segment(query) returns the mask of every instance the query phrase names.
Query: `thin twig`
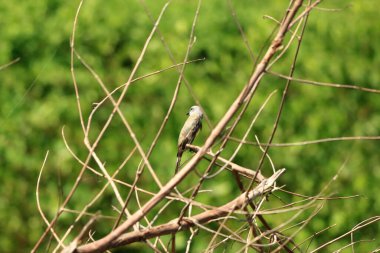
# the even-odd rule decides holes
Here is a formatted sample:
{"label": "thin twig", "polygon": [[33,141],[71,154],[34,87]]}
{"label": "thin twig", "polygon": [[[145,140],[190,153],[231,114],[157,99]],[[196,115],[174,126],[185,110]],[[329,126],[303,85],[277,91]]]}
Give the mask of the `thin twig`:
{"label": "thin twig", "polygon": [[[259,144],[262,146],[279,147],[287,147],[300,146],[330,142],[343,141],[350,141],[371,140],[380,140],[380,136],[349,136],[345,137],[338,137],[326,138],[315,140],[297,142],[283,143],[263,143]],[[232,140],[236,142],[241,142],[245,144],[258,146],[256,145],[259,145],[255,142],[249,141],[243,141],[237,138],[233,137],[228,137]]]}
{"label": "thin twig", "polygon": [[339,236],[334,239],[329,241],[324,244],[321,245],[315,249],[310,252],[311,253],[313,253],[319,251],[329,245],[339,240],[344,237],[349,235],[354,232],[372,224],[380,221],[380,216],[374,216],[370,218],[363,221],[359,223],[361,225],[356,225],[354,228],[347,232]]}
{"label": "thin twig", "polygon": [[[226,204],[213,210],[206,211],[197,215],[187,218],[182,220],[181,224],[178,224],[176,219],[166,224],[151,228],[146,230],[129,232],[130,233],[123,234],[116,238],[110,243],[109,248],[113,248],[119,246],[129,244],[134,242],[139,241],[143,238],[146,239],[172,233],[178,230],[179,227],[186,229],[190,227],[195,226],[198,224],[204,224],[217,218],[222,217],[228,214],[232,211],[240,209],[246,200],[245,193]],[[277,179],[285,170],[279,170],[278,172],[263,182],[250,192],[249,197],[250,200],[259,197],[268,192],[272,190],[272,185]],[[100,252],[98,251],[88,251],[82,246],[77,249],[78,253],[89,252]]]}
{"label": "thin twig", "polygon": [[19,57],[5,64],[0,66],[0,71],[18,62],[21,58]]}
{"label": "thin twig", "polygon": [[[164,47],[172,63],[176,65],[176,60],[171,50],[162,33],[158,27],[157,32],[158,36],[159,35],[160,40]],[[185,85],[188,91],[192,97],[196,104],[196,105],[201,106],[201,104],[192,87],[190,83],[186,78],[184,75],[183,80]],[[152,22],[154,22],[154,20],[151,13],[148,8],[144,0],[140,0],[141,3],[147,15]],[[212,130],[213,126],[210,120],[206,111],[204,111],[203,114],[206,122],[209,128]],[[181,69],[179,65],[177,69],[178,73],[182,72],[181,71]]]}
{"label": "thin twig", "polygon": [[296,78],[278,73],[270,71],[266,71],[267,73],[284,79],[293,81],[300,84],[321,86],[338,88],[349,89],[357,90],[359,91],[373,93],[379,94],[380,90],[379,89],[375,89],[358,86],[349,84],[341,84],[335,83],[321,82],[309,80],[298,78]]}
{"label": "thin twig", "polygon": [[302,0],[297,0],[290,9],[272,44],[263,58],[256,68],[249,82],[245,87],[226,113],[213,130],[203,146],[184,167],[184,168],[177,173],[164,187],[139,210],[110,234],[96,241],[79,247],[78,250],[89,251],[101,251],[107,248],[112,242],[116,238],[138,221],[174,188],[178,183],[182,181],[185,177],[198,163],[202,157],[215,141],[217,137],[236,112],[241,106],[247,95],[253,90],[257,89],[259,81],[261,78],[268,63],[282,43],[289,24],[302,4]]}
{"label": "thin twig", "polygon": [[[77,179],[71,189],[68,195],[63,202],[60,209],[55,216],[37,242],[31,251],[33,253],[38,249],[44,239],[47,235],[50,230],[55,224],[62,213],[62,209],[66,206],[76,190],[84,173],[86,169],[86,166],[83,166],[77,177]],[[81,0],[78,6],[75,16],[73,24],[72,34],[70,42],[71,52],[71,64],[70,62],[71,70],[71,74],[73,78],[74,85],[77,101],[78,110],[82,127],[83,131],[84,129],[84,125],[82,113],[79,98],[79,94],[77,89],[75,75],[74,71],[73,56],[73,51],[75,38],[75,34],[77,22],[80,10],[83,3],[83,0]],[[87,160],[86,165],[88,162]]]}
{"label": "thin twig", "polygon": [[[47,151],[42,165],[40,171],[37,181],[36,190],[36,196],[37,208],[42,218],[46,224],[48,226],[49,226],[49,222],[44,213],[41,207],[39,196],[39,193],[40,183],[42,175],[43,169],[46,163],[49,153],[49,151]],[[64,243],[63,245],[63,240],[61,240],[52,227],[51,230],[50,230],[52,234],[57,241],[59,246],[65,247]]]}

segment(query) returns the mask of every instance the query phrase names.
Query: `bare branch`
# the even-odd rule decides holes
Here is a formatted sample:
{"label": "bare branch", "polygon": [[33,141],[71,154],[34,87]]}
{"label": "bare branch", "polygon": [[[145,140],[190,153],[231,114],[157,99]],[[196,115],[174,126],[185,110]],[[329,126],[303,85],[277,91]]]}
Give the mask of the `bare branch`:
{"label": "bare branch", "polygon": [[302,4],[302,0],[296,0],[291,7],[271,45],[261,61],[257,66],[248,84],[244,88],[240,94],[230,107],[224,116],[213,130],[202,148],[195,155],[166,185],[162,187],[158,194],[151,198],[145,205],[111,233],[99,240],[79,247],[80,250],[84,248],[90,252],[95,250],[100,251],[108,248],[109,244],[142,218],[179,183],[190,173],[199,162],[203,156],[212,145],[221,132],[232,117],[241,106],[246,97],[253,91],[257,89],[259,83],[270,60],[281,45],[290,23],[301,6]]}
{"label": "bare branch", "polygon": [[[197,226],[197,224],[205,224],[228,214],[232,211],[240,209],[246,202],[261,196],[273,190],[273,185],[277,179],[286,169],[283,169],[278,171],[269,178],[263,181],[248,194],[248,199],[246,198],[245,193],[240,195],[240,196],[226,204],[216,209],[207,211],[191,217],[184,218],[179,225],[176,219],[166,224],[165,224],[141,231],[136,231],[120,235],[107,246],[107,249],[116,247],[151,238],[168,234],[175,232],[181,227],[182,230]],[[97,249],[89,248],[88,245],[80,246],[77,250],[78,253],[93,252],[100,252],[106,249],[105,248]]]}
{"label": "bare branch", "polygon": [[19,57],[5,64],[0,66],[0,71],[18,62],[21,58]]}

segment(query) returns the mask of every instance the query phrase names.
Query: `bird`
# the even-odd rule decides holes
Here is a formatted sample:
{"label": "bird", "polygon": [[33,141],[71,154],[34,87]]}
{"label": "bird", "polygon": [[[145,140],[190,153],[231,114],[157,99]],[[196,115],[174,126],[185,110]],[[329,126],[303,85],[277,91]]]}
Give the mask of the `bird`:
{"label": "bird", "polygon": [[185,122],[180,132],[178,140],[178,144],[177,161],[175,171],[175,175],[178,171],[178,167],[179,168],[182,155],[186,148],[186,144],[191,144],[199,131],[202,127],[202,123],[203,115],[202,109],[198,106],[194,105],[195,106],[192,106],[187,114],[189,116]]}

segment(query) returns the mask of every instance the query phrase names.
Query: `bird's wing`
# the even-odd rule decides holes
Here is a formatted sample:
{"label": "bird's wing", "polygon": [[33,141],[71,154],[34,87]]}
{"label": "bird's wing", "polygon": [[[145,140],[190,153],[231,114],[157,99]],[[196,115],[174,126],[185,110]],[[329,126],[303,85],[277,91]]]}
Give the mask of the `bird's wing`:
{"label": "bird's wing", "polygon": [[201,120],[198,120],[195,124],[195,125],[192,129],[191,133],[189,134],[189,138],[188,143],[191,144],[195,138],[197,134],[202,127],[202,123]]}

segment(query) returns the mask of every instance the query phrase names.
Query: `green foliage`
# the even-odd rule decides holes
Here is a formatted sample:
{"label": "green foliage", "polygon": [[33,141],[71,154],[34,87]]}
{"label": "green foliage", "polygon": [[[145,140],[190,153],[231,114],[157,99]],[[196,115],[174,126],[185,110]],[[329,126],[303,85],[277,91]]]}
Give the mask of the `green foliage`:
{"label": "green foliage", "polygon": [[[50,154],[42,176],[40,196],[42,208],[49,220],[53,218],[63,198],[67,196],[81,168],[65,147],[61,133],[63,128],[67,140],[74,153],[82,160],[87,156],[70,71],[70,39],[78,1],[41,0],[37,1],[1,1],[0,6],[1,21],[0,66],[20,57],[20,62],[0,71],[0,165],[2,169],[0,180],[2,192],[0,196],[0,242],[2,252],[17,252],[30,250],[46,228],[36,208],[35,191],[38,174],[47,150]],[[360,222],[380,212],[378,197],[380,174],[379,141],[340,141],[321,144],[282,148],[271,148],[269,153],[277,168],[285,167],[287,171],[280,181],[289,190],[310,196],[318,193],[334,176],[342,165],[343,169],[326,194],[345,196],[359,194],[361,198],[327,201],[324,208],[299,235],[300,241],[330,225],[336,225],[313,240],[311,249],[347,231]],[[316,10],[310,15],[294,76],[318,81],[360,85],[365,87],[379,89],[380,77],[380,31],[377,19],[379,12],[370,1],[351,1],[349,7],[337,12]],[[213,1],[203,2],[195,30],[196,40],[189,59],[206,58],[202,61],[186,66],[185,76],[214,126],[249,79],[253,66],[253,62],[233,18],[227,2]],[[84,1],[79,17],[75,41],[76,50],[96,72],[110,91],[126,82],[148,36],[153,24],[139,1],[107,0]],[[380,105],[379,95],[352,90],[300,85],[292,83],[274,142],[295,142],[329,137],[379,135],[380,118],[378,112]],[[121,108],[142,144],[144,151],[148,149],[169,106],[179,74],[172,69],[133,83],[129,89]],[[262,18],[267,14],[279,20],[287,6],[285,1],[252,1],[244,0],[233,4],[254,56],[258,58],[261,48],[266,48],[268,38],[276,27],[275,21]],[[177,137],[187,110],[194,102],[186,87],[182,84],[175,108],[150,159],[152,165],[163,184],[169,180],[174,170]],[[197,2],[172,1],[159,26],[160,31],[177,62],[183,62]],[[263,111],[248,139],[254,142],[256,134],[262,143],[267,141],[272,129],[285,81],[269,75],[264,77],[246,115],[253,117],[272,90],[278,90]],[[117,114],[96,150],[110,172],[114,172],[135,146]],[[104,93],[91,73],[75,58],[75,73],[78,84],[83,115],[86,120],[95,103],[104,98]],[[206,181],[203,187],[214,190],[215,194],[201,194],[197,200],[217,206],[239,194],[232,176],[225,171],[217,180]],[[172,62],[156,33],[135,77],[171,66]],[[79,210],[103,187],[104,181],[86,172],[83,181],[67,208]],[[244,146],[234,161],[251,169],[257,166],[261,151],[253,146]],[[108,101],[94,116],[90,138],[93,142],[114,107]],[[109,206],[118,204],[109,188],[88,212],[102,210],[102,215],[116,215]],[[141,157],[135,155],[117,178],[131,184]],[[294,45],[273,70],[287,75],[295,49]],[[356,233],[355,240],[374,238],[380,231],[378,223]],[[154,192],[159,189],[145,169],[139,186]],[[74,221],[76,215],[64,214],[55,228],[61,233]],[[247,117],[242,120],[233,135],[240,139],[252,119]],[[165,1],[152,1],[147,7],[156,19]],[[367,252],[379,246],[379,239],[370,243],[361,243],[356,246],[359,252]],[[345,8],[349,2],[341,0],[323,3],[322,8]],[[183,190],[192,186],[199,179],[195,174],[179,187]],[[204,123],[204,129],[195,144],[202,144],[211,129]],[[222,153],[228,157],[236,147],[236,143],[230,143]],[[329,252],[351,242],[347,238],[331,246]],[[110,227],[98,225],[96,236],[105,235]],[[168,217],[175,217],[180,207],[175,206],[167,211]],[[185,247],[188,234],[178,239],[178,247]],[[287,202],[300,199],[280,193],[281,198]],[[208,241],[195,244],[193,252],[199,252]],[[121,195],[126,197],[130,188],[120,186]],[[269,176],[272,170],[266,163],[262,172]],[[131,212],[139,209],[135,198],[131,203]],[[276,227],[289,217],[289,213],[283,220],[271,220]],[[278,206],[282,203],[274,198],[268,205]],[[151,195],[142,195],[141,202],[146,201]],[[106,225],[112,226],[114,220],[110,220]],[[93,160],[89,165],[97,169]]]}

